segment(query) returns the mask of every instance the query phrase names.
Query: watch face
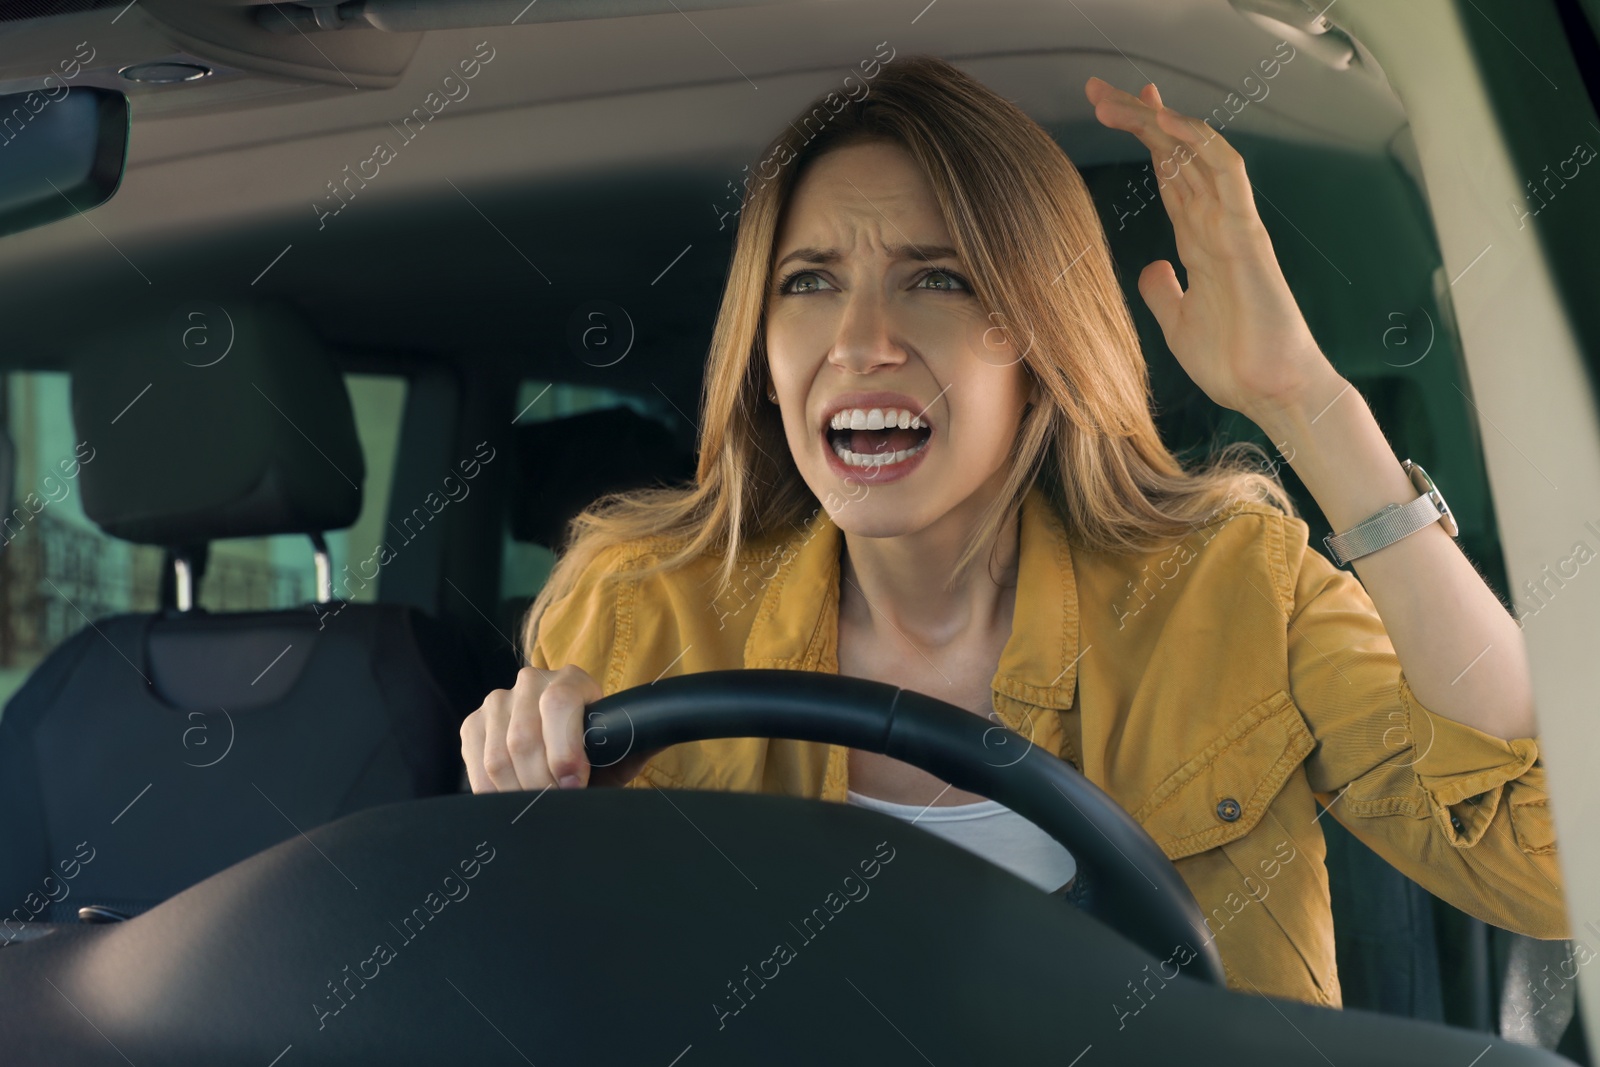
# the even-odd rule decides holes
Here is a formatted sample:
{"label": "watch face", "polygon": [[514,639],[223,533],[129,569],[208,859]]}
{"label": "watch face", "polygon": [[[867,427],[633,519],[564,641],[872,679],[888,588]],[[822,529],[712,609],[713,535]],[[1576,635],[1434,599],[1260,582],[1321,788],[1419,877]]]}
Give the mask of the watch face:
{"label": "watch face", "polygon": [[1448,535],[1455,539],[1459,534],[1459,529],[1453,514],[1432,480],[1421,466],[1407,460],[1405,466],[1414,487],[1422,494],[1429,497],[1441,513],[1441,523]]}

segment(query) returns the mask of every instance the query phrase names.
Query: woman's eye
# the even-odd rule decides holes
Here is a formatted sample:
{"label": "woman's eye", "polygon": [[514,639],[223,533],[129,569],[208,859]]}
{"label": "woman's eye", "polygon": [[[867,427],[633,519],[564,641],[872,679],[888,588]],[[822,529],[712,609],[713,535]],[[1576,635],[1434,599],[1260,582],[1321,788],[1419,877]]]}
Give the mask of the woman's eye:
{"label": "woman's eye", "polygon": [[965,281],[958,275],[950,271],[939,269],[935,269],[924,275],[919,281],[918,286],[922,288],[922,283],[937,279],[942,280],[942,284],[931,285],[926,287],[946,291],[961,291],[967,288]]}
{"label": "woman's eye", "polygon": [[[778,282],[777,292],[781,294],[801,294],[821,292],[831,288],[821,276],[814,271],[806,269],[799,269],[785,276]],[[914,287],[941,291],[956,292],[969,291],[969,286],[962,276],[952,271],[940,269],[933,269],[924,274]]]}
{"label": "woman's eye", "polygon": [[778,289],[779,293],[805,293],[821,291],[820,287],[823,280],[814,271],[804,270],[797,270],[787,275],[779,282]]}

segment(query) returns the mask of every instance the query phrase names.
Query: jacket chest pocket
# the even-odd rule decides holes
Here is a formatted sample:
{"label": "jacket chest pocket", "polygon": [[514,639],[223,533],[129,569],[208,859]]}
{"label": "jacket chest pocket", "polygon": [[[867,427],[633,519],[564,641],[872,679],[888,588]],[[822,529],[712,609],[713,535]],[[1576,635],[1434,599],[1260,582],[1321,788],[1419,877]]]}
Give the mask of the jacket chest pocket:
{"label": "jacket chest pocket", "polygon": [[[1302,781],[1292,798],[1283,792],[1316,744],[1298,708],[1282,690],[1244,713],[1225,731],[1160,784],[1134,815],[1173,861],[1189,859],[1181,868],[1229,965],[1252,982],[1239,988],[1326,1004],[1339,1003],[1321,834],[1315,825],[1313,797]],[[1271,946],[1281,936],[1282,952]]]}
{"label": "jacket chest pocket", "polygon": [[1281,690],[1238,717],[1230,727],[1161,782],[1132,813],[1173,861],[1240,839],[1259,825],[1269,806],[1315,744],[1301,714],[1287,693]]}

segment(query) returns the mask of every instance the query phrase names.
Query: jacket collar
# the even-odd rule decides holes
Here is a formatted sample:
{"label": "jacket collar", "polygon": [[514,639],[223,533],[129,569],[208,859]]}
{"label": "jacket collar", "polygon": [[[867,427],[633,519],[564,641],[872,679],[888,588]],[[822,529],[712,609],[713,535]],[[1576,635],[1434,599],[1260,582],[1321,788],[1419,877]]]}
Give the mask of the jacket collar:
{"label": "jacket collar", "polygon": [[[1079,658],[1079,609],[1072,557],[1065,528],[1040,487],[1033,485],[1023,499],[1019,524],[1019,575],[1012,632],[1004,646],[992,688],[997,693],[1042,708],[1065,710],[1073,704]],[[803,529],[777,545],[765,570],[778,566],[764,593],[745,646],[744,667],[837,672],[838,602],[842,532],[820,506]]]}

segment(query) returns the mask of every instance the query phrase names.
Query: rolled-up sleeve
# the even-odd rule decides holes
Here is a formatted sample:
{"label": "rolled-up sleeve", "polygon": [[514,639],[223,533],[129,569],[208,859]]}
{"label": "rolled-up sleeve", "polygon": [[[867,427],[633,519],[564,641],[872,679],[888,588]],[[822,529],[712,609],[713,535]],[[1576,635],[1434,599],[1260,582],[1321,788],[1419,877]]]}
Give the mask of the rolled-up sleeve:
{"label": "rolled-up sleeve", "polygon": [[[616,584],[600,581],[601,576],[627,567],[637,547],[625,544],[608,547],[600,552],[566,595],[552,602],[545,610],[536,639],[528,653],[528,663],[542,670],[556,670],[568,665],[579,666],[598,682],[606,696],[618,689],[622,665],[618,650],[618,635],[623,622],[620,618]],[[639,789],[654,784],[641,773],[624,786]]]}
{"label": "rolled-up sleeve", "polygon": [[528,662],[541,669],[555,670],[572,664],[580,667],[598,682],[607,695],[618,687],[623,665],[619,647],[626,622],[620,618],[618,583],[602,579],[628,570],[639,549],[629,542],[599,550],[565,595],[549,603],[540,621],[536,640],[528,651]]}
{"label": "rolled-up sleeve", "polygon": [[1427,710],[1411,690],[1377,610],[1359,581],[1305,543],[1302,524],[1300,542],[1290,539],[1289,597],[1288,646],[1291,693],[1317,744],[1305,761],[1310,784],[1329,813],[1409,878],[1461,910],[1494,925],[1534,937],[1550,939],[1570,936],[1545,775],[1535,738],[1504,740]]}

